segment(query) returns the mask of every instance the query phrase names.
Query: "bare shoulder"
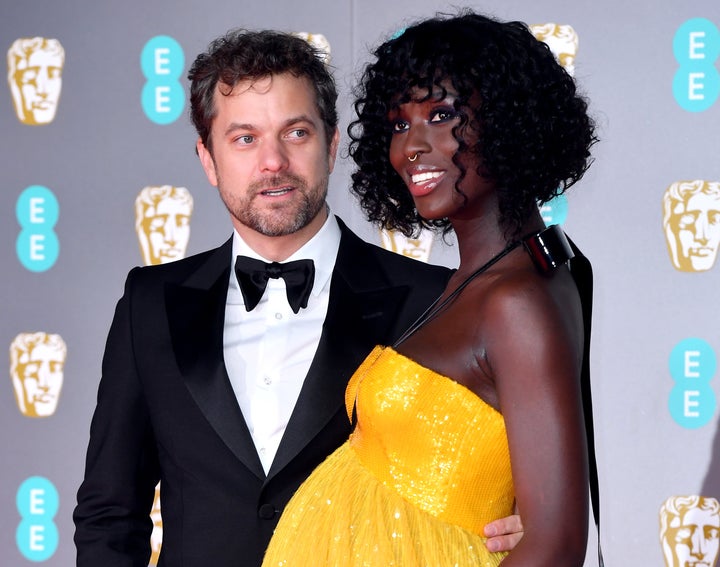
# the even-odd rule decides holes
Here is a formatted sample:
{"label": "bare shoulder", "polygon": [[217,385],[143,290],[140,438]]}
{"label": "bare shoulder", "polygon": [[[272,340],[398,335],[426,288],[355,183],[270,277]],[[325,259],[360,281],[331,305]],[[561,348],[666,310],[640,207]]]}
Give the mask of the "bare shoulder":
{"label": "bare shoulder", "polygon": [[482,290],[481,317],[482,325],[478,328],[484,345],[483,351],[495,377],[507,361],[516,361],[520,356],[524,360],[533,360],[540,368],[548,358],[568,357],[572,360],[581,360],[583,340],[583,326],[581,304],[577,289],[568,270],[562,267],[548,277],[532,270],[509,270],[493,277]]}

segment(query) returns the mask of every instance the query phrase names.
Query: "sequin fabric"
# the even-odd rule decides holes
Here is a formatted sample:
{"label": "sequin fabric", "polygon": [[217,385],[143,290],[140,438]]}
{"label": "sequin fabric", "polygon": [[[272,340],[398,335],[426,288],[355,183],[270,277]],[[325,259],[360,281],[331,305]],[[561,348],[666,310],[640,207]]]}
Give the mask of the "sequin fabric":
{"label": "sequin fabric", "polygon": [[486,522],[512,514],[514,496],[504,421],[500,414],[465,387],[422,366],[387,347],[376,347],[354,374],[345,393],[348,416],[357,409],[357,425],[349,440],[316,469],[287,505],[265,557],[264,567],[340,566],[345,567],[385,566],[411,567],[468,566],[497,567],[505,554],[487,552],[481,532]]}

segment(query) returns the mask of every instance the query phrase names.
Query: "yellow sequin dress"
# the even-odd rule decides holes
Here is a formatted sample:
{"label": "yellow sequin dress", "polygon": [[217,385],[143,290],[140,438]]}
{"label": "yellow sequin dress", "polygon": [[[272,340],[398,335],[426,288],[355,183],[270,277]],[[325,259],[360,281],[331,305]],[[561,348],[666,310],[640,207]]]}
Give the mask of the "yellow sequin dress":
{"label": "yellow sequin dress", "polygon": [[354,374],[345,393],[349,416],[357,407],[357,426],[348,440],[311,474],[286,507],[266,554],[263,567],[357,567],[361,566],[436,567],[498,566],[506,554],[486,551],[482,529],[487,522],[512,514],[514,497],[508,448],[503,417],[464,386],[419,365],[388,347],[376,347]]}

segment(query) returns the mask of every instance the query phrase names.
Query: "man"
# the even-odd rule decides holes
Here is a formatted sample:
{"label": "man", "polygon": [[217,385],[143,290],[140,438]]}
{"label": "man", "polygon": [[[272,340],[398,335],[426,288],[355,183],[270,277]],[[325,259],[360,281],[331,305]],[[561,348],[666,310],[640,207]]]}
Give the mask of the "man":
{"label": "man", "polygon": [[[258,566],[285,504],[309,473],[346,439],[350,430],[343,399],[348,378],[376,343],[391,343],[442,290],[449,272],[364,243],[326,209],[325,197],[338,146],[336,91],[332,77],[309,44],[296,36],[267,32],[233,32],[213,42],[208,52],[197,57],[190,71],[192,117],[199,134],[196,149],[211,185],[216,186],[230,214],[234,236],[219,248],[169,264],[132,270],[109,333],[87,459],[86,473],[74,515],[79,566],[145,565],[150,556],[151,510],[155,485],[160,479],[163,537],[160,566]],[[495,524],[500,531],[520,531],[518,518]],[[253,259],[262,261],[260,270],[253,272]]]}
{"label": "man", "polygon": [[720,182],[710,182],[702,180],[676,182],[670,185],[664,193],[663,204],[664,213],[663,222],[668,249],[675,269],[687,272],[698,272],[710,270],[715,262],[720,244]]}
{"label": "man", "polygon": [[66,344],[60,335],[37,332],[35,333],[22,333],[16,336],[10,346],[10,373],[14,388],[18,407],[22,414],[28,417],[47,417],[55,414],[64,379],[63,370],[67,352]]}
{"label": "man", "polygon": [[54,120],[62,88],[62,72],[65,56],[64,49],[58,40],[39,37],[17,39],[11,46],[7,53],[8,65],[8,80],[17,116],[21,123],[28,125],[46,125]]}
{"label": "man", "polygon": [[720,540],[720,505],[716,499],[693,495],[695,496],[676,496],[668,498],[661,508],[660,515],[661,526],[660,535],[666,567],[712,567],[716,565]]}
{"label": "man", "polygon": [[148,186],[143,188],[138,195],[135,202],[136,231],[143,259],[145,265],[154,265],[170,262],[184,257],[189,240],[190,232],[190,220],[193,208],[193,197],[185,187],[161,186]]}

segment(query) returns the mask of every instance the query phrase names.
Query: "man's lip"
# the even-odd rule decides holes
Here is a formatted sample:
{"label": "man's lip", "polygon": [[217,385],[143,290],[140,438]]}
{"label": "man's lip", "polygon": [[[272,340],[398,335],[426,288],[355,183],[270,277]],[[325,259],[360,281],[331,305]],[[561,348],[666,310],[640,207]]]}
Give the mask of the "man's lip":
{"label": "man's lip", "polygon": [[285,186],[271,187],[265,188],[259,191],[260,195],[273,197],[283,195],[288,193],[296,189],[292,186],[287,186],[283,185]]}

